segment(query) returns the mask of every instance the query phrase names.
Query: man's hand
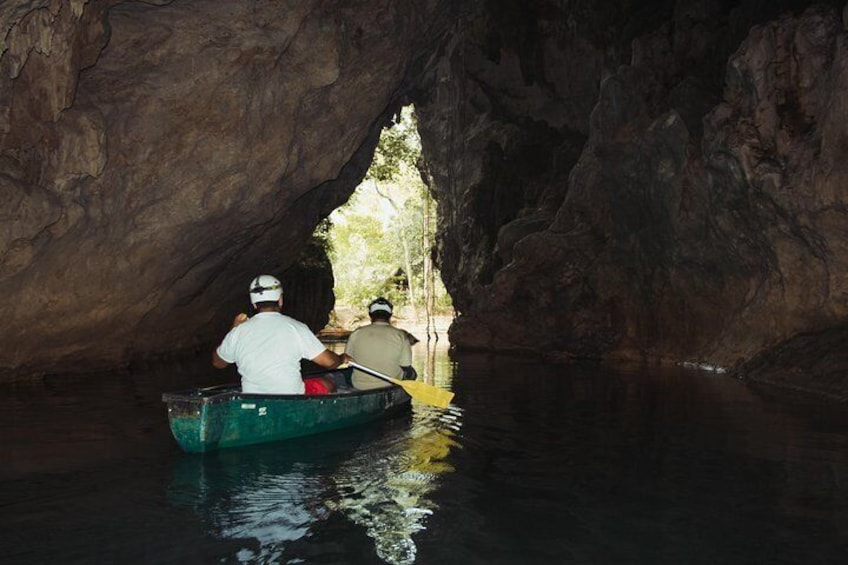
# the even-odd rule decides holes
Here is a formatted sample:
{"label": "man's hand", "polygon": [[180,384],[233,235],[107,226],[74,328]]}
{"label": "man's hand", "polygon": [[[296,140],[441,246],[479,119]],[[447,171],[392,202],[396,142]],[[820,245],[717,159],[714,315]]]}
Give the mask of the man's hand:
{"label": "man's hand", "polygon": [[232,324],[232,328],[234,328],[245,322],[249,319],[246,313],[238,313],[234,319]]}
{"label": "man's hand", "polygon": [[342,354],[340,355],[334,352],[325,349],[325,350],[310,361],[326,369],[334,369],[347,361],[350,357],[346,354]]}

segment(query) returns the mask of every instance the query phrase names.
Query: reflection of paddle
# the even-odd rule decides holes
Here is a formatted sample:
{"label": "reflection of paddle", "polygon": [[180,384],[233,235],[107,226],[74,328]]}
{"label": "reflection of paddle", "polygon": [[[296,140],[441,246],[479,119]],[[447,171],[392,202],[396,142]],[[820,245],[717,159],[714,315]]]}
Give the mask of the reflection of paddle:
{"label": "reflection of paddle", "polygon": [[436,387],[420,381],[404,380],[396,379],[370,368],[359,364],[353,361],[349,361],[349,365],[357,369],[401,387],[415,400],[441,408],[446,408],[454,396],[453,392]]}

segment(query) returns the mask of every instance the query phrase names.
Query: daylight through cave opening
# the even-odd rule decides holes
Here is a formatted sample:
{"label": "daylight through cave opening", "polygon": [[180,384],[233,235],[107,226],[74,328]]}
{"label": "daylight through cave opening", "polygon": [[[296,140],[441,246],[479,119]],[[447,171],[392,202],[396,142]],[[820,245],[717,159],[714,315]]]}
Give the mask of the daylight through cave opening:
{"label": "daylight through cave opening", "polygon": [[365,317],[367,303],[380,295],[395,304],[396,320],[422,327],[429,339],[437,317],[452,317],[451,300],[433,260],[436,223],[435,203],[421,175],[421,151],[413,105],[402,108],[388,127],[383,130],[371,164],[364,178],[348,201],[319,225],[314,236],[327,250],[334,272],[336,301],[330,324],[344,330]]}

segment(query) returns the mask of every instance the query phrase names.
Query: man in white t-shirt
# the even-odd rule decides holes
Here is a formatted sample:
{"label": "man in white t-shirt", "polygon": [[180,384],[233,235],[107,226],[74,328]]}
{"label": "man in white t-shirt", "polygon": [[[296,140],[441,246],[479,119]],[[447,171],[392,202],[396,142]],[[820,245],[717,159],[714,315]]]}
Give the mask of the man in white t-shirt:
{"label": "man in white t-shirt", "polygon": [[[369,313],[371,324],[359,328],[352,332],[348,339],[345,350],[346,355],[360,364],[394,378],[412,380],[416,378],[415,370],[411,367],[412,358],[409,334],[405,331],[391,325],[390,321],[393,311],[392,303],[383,298],[378,298],[369,305]],[[352,376],[352,385],[358,389],[370,389],[391,386],[388,382],[354,369]]]}
{"label": "man in white t-shirt", "polygon": [[213,353],[212,364],[217,368],[224,368],[235,362],[241,376],[242,392],[261,394],[326,394],[335,390],[332,379],[317,378],[304,381],[301,376],[300,359],[308,359],[320,366],[329,369],[337,368],[346,358],[328,350],[323,345],[305,324],[281,313],[283,289],[279,280],[270,275],[259,275],[250,284],[250,300],[256,312],[250,319],[243,312],[235,317],[232,328]]}

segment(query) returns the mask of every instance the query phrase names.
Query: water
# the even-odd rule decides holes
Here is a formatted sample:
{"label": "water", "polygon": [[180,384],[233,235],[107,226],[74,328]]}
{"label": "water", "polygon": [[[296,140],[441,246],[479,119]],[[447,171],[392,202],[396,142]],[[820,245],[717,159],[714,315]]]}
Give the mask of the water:
{"label": "water", "polygon": [[254,563],[717,564],[832,564],[848,562],[848,410],[843,406],[754,390],[727,376],[687,370],[622,372],[591,365],[547,366],[526,360],[488,355],[464,355],[451,360],[443,348],[427,353],[423,343],[415,346],[415,364],[422,376],[457,393],[454,406],[444,412],[415,404],[411,414],[344,432],[264,446],[199,455],[181,454],[170,436],[160,392],[232,380],[230,375],[210,371],[205,364],[146,369],[99,378],[55,378],[0,388],[0,563]]}

